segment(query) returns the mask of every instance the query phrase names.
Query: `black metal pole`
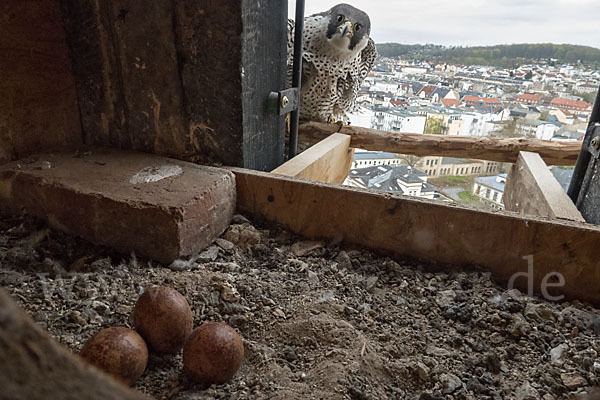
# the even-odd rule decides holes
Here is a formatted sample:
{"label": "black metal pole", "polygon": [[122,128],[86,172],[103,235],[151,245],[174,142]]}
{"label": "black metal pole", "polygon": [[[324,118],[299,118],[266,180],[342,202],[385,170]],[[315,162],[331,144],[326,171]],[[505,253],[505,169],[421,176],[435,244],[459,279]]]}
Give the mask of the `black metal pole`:
{"label": "black metal pole", "polygon": [[[574,171],[569,185],[568,192],[567,192],[572,201],[577,204],[578,197],[591,159],[591,154],[588,149],[592,138],[592,131],[588,129],[584,138]],[[600,121],[600,88],[595,99],[595,100],[593,109],[589,121],[588,128],[594,124]]]}
{"label": "black metal pole", "polygon": [[[301,85],[302,67],[303,45],[304,16],[305,8],[305,0],[296,0],[296,8],[294,38],[294,47],[292,81],[292,87],[298,88],[298,96],[301,97]],[[300,100],[298,103],[298,108],[291,113],[290,119],[290,126],[289,147],[288,158],[291,159],[297,154],[298,138],[299,112]]]}

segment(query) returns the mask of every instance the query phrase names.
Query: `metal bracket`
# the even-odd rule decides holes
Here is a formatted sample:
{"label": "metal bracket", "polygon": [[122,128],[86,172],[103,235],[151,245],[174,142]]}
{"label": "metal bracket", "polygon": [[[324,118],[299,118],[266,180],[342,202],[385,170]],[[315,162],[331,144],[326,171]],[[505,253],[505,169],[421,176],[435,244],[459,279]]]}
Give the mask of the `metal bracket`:
{"label": "metal bracket", "polygon": [[281,116],[298,109],[299,99],[299,92],[297,88],[291,88],[277,92],[271,92],[269,95],[268,101],[271,109],[278,113]]}
{"label": "metal bracket", "polygon": [[588,147],[588,150],[592,155],[595,159],[600,159],[600,123],[595,123],[588,126],[588,131],[592,138]]}

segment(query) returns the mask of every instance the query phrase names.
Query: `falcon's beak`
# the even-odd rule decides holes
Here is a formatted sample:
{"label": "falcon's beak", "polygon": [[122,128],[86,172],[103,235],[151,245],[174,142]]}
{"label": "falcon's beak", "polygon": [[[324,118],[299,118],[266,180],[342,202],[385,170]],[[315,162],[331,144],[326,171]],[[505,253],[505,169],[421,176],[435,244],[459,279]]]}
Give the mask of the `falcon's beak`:
{"label": "falcon's beak", "polygon": [[346,21],[338,28],[342,36],[342,37],[347,36],[352,37],[354,32],[353,26],[351,22],[350,21]]}

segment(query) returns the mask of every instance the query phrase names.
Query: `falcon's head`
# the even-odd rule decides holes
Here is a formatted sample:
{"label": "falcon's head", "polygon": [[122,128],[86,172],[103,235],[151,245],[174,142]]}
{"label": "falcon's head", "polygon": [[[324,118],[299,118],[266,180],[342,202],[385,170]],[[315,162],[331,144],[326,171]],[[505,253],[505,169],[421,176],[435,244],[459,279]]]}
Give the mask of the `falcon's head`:
{"label": "falcon's head", "polygon": [[368,43],[371,25],[369,16],[364,12],[348,4],[343,3],[335,6],[324,13],[328,21],[327,35],[328,41],[342,53],[355,54],[363,50]]}

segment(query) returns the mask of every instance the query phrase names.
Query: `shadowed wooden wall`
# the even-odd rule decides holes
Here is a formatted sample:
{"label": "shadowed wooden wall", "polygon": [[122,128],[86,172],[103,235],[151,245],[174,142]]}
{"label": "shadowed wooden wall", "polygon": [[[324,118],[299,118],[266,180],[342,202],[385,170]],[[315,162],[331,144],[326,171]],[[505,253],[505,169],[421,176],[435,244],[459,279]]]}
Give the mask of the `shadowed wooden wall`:
{"label": "shadowed wooden wall", "polygon": [[74,77],[72,71],[59,7],[56,0],[2,0],[0,4],[0,163],[20,158],[35,152],[56,150],[71,147],[81,143],[81,129]]}

